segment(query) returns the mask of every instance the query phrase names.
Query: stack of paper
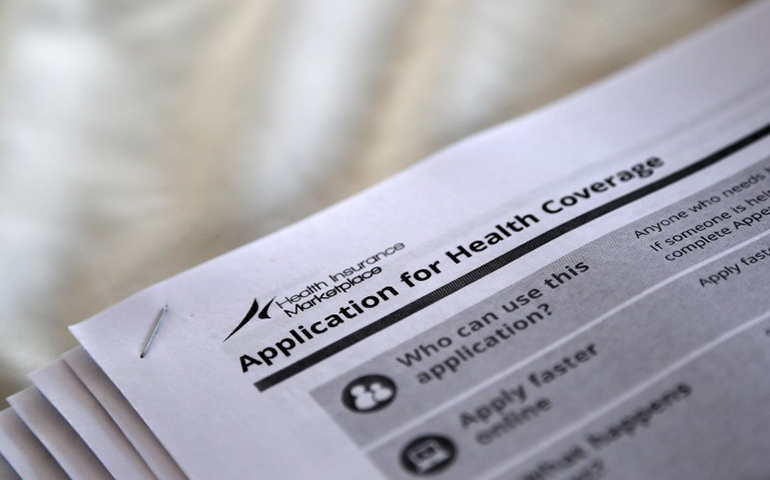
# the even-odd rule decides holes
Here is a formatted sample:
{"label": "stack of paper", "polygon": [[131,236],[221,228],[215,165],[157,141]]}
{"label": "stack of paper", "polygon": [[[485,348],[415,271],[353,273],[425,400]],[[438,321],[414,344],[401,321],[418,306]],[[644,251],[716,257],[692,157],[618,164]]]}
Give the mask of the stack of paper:
{"label": "stack of paper", "polygon": [[71,329],[82,346],[29,376],[35,385],[9,398],[11,407],[0,414],[0,474],[3,478],[294,479],[439,478],[443,479],[770,478],[770,381],[770,305],[765,286],[770,278],[770,3],[762,1],[654,57],[562,102],[445,150],[387,182],[307,220],[145,290]]}
{"label": "stack of paper", "polygon": [[8,474],[11,479],[13,470],[23,478],[152,478],[187,478],[142,419],[110,380],[82,348],[77,348],[64,355],[62,359],[30,375],[35,385],[10,397],[11,408],[0,413],[0,449],[12,468]]}

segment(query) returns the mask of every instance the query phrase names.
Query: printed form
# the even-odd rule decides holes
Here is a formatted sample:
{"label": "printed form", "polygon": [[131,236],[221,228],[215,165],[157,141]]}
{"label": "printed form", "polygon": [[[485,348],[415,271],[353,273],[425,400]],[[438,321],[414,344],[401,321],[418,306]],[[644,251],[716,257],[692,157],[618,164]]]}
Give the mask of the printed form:
{"label": "printed form", "polygon": [[[770,2],[752,5],[642,63],[547,108],[464,141],[377,186],[304,221],[145,290],[71,329],[76,337],[121,393],[189,478],[350,479],[739,479],[770,478],[770,294],[770,22]],[[145,359],[138,356],[164,305],[169,309]]]}

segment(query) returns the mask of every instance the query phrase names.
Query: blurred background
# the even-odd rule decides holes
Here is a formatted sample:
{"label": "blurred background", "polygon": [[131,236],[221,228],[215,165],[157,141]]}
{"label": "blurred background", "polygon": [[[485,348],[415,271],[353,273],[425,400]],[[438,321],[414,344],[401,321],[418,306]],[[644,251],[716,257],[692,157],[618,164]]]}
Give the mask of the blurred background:
{"label": "blurred background", "polygon": [[300,219],[381,180],[429,154],[468,135],[531,110],[597,80],[701,27],[742,3],[734,0],[423,0],[225,0],[0,0],[0,400],[28,385],[25,375],[51,361],[76,344],[66,328],[143,288]]}

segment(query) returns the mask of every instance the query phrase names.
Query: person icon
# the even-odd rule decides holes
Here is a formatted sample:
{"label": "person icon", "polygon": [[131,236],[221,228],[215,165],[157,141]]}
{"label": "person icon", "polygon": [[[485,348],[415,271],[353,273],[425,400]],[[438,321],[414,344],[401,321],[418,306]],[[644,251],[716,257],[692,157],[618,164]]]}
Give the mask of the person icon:
{"label": "person icon", "polygon": [[396,385],[390,378],[380,375],[367,375],[358,378],[349,383],[342,392],[342,402],[348,409],[356,413],[371,413],[382,409],[389,405],[395,398],[396,394]]}
{"label": "person icon", "polygon": [[370,384],[370,390],[372,397],[375,402],[380,403],[387,401],[394,395],[394,390],[378,382]]}
{"label": "person icon", "polygon": [[367,411],[376,407],[379,402],[375,399],[372,391],[363,385],[356,385],[350,390],[350,394],[354,397],[354,404],[357,411]]}

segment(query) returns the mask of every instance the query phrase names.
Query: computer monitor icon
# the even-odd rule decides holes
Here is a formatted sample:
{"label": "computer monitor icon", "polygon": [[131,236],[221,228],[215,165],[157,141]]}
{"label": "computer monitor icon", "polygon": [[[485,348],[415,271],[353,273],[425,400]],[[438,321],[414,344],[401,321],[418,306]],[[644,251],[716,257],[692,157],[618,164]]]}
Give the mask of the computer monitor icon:
{"label": "computer monitor icon", "polygon": [[456,456],[456,450],[452,441],[445,437],[434,435],[420,437],[409,443],[402,453],[402,462],[405,469],[411,473],[419,475],[423,475],[435,473],[449,466]]}

